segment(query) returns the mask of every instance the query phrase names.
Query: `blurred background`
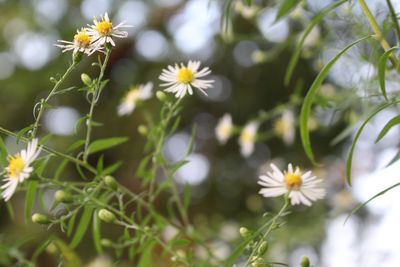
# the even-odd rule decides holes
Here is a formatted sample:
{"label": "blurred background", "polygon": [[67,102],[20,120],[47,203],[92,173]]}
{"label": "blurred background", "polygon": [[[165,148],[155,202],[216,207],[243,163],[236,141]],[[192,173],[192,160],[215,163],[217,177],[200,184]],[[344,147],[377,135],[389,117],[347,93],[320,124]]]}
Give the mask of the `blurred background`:
{"label": "blurred background", "polygon": [[[77,29],[91,22],[93,17],[108,12],[114,22],[125,21],[134,27],[129,29],[129,38],[118,41],[105,74],[111,81],[104,92],[95,113],[95,120],[104,123],[105,127],[94,129],[95,138],[114,136],[130,136],[130,142],[105,154],[105,162],[125,161],[123,165],[115,174],[116,178],[135,192],[141,192],[135,172],[142,157],[145,138],[137,132],[137,127],[145,121],[144,112],[158,112],[161,104],[155,99],[146,102],[130,116],[117,117],[117,106],[130,85],[153,81],[159,90],[158,76],[166,65],[200,59],[203,66],[210,66],[215,85],[207,97],[201,94],[184,99],[181,126],[176,134],[169,137],[164,148],[165,155],[171,163],[181,160],[189,144],[192,125],[197,125],[194,151],[189,157],[190,162],[178,171],[175,181],[181,185],[188,183],[192,186],[191,219],[195,227],[206,236],[214,237],[208,241],[221,258],[228,256],[239,237],[238,230],[240,226],[255,228],[264,212],[275,210],[281,203],[279,199],[265,199],[258,195],[257,177],[268,169],[272,161],[283,169],[290,162],[313,171],[324,180],[328,194],[325,200],[317,202],[312,208],[296,207],[285,228],[274,233],[270,253],[272,259],[297,267],[302,255],[308,255],[315,266],[334,267],[379,266],[400,267],[400,254],[398,249],[400,209],[396,204],[399,199],[396,189],[371,203],[343,224],[351,209],[399,180],[400,164],[387,165],[397,153],[399,129],[392,129],[382,142],[375,146],[374,141],[380,130],[389,119],[398,113],[396,109],[384,111],[370,124],[360,139],[354,159],[354,185],[350,188],[345,185],[345,158],[359,120],[374,101],[374,95],[379,91],[376,66],[380,53],[378,44],[373,42],[360,45],[340,60],[321,89],[314,109],[312,143],[321,167],[315,169],[305,156],[297,131],[293,142],[285,142],[278,134],[256,144],[254,152],[247,158],[240,155],[236,136],[223,146],[217,142],[214,129],[220,117],[227,113],[232,114],[235,125],[239,126],[278,106],[290,111],[297,118],[301,99],[323,65],[347,44],[371,32],[355,0],[343,4],[323,20],[306,39],[300,60],[288,87],[283,82],[290,58],[301,34],[314,16],[334,1],[320,0],[306,0],[286,17],[275,22],[279,1],[256,1],[249,7],[240,0],[233,0],[227,15],[228,1],[185,0],[0,0],[0,125],[16,132],[33,122],[32,110],[35,104],[48,93],[52,85],[49,78],[63,72],[72,58],[53,45],[60,39],[71,40]],[[52,100],[54,108],[45,112],[41,134],[54,134],[50,146],[62,151],[85,132],[75,133],[75,122],[89,110],[83,93],[74,91]],[[27,255],[43,239],[44,229],[24,222],[18,211],[14,222],[10,220],[4,205],[0,204],[1,230],[0,239],[4,245],[28,238],[32,239],[29,246],[22,246]],[[390,27],[385,1],[372,0],[368,3],[393,44],[395,39]],[[97,74],[91,63],[97,59],[95,55],[83,61],[65,86],[81,84],[80,73]],[[89,239],[79,246],[85,264],[97,259]],[[274,122],[281,117],[279,113],[261,125],[260,135],[274,133]],[[394,73],[387,80],[388,92],[396,92],[399,80]],[[23,195],[13,197],[12,205],[16,211],[23,208]],[[3,136],[11,152],[19,150],[14,140]],[[228,15],[229,31],[222,31],[221,22]],[[400,0],[394,2],[396,11],[400,11]],[[299,103],[293,104],[293,95],[300,99]],[[52,262],[46,255],[42,262]],[[49,203],[53,192],[48,192]]]}

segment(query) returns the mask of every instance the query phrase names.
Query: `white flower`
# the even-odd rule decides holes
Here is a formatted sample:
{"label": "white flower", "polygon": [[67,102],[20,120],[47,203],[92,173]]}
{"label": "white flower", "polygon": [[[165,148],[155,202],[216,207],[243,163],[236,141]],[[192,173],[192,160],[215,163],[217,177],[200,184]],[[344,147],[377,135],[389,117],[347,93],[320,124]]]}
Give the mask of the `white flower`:
{"label": "white flower", "polygon": [[233,132],[233,127],[232,118],[230,114],[226,113],[219,121],[215,129],[215,132],[217,139],[218,140],[220,144],[225,144],[227,141],[231,136]]}
{"label": "white flower", "polygon": [[123,98],[119,106],[118,107],[118,115],[121,116],[127,115],[131,114],[134,110],[138,102],[146,100],[152,97],[153,93],[153,85],[151,82],[147,82],[149,83],[139,85],[134,87],[129,90]]}
{"label": "white flower", "polygon": [[56,44],[56,46],[62,48],[62,52],[73,50],[73,53],[81,52],[89,55],[96,51],[101,51],[101,49],[97,48],[94,47],[92,43],[92,39],[88,34],[87,29],[83,28],[79,29],[81,30],[78,29],[76,35],[75,33],[73,42],[62,40],[58,40],[59,44]]}
{"label": "white flower", "polygon": [[13,156],[9,156],[8,161],[8,165],[5,169],[6,173],[4,181],[6,182],[0,187],[3,189],[2,196],[7,202],[12,196],[16,190],[18,184],[23,182],[29,177],[33,170],[33,167],[30,166],[33,161],[37,158],[40,152],[40,148],[38,148],[38,139],[34,139],[28,143],[27,148],[22,150],[18,153]]}
{"label": "white flower", "polygon": [[200,65],[200,61],[189,61],[186,67],[182,62],[180,66],[176,63],[174,67],[169,64],[168,69],[163,69],[159,79],[165,82],[160,86],[167,87],[164,91],[174,93],[177,98],[183,98],[188,92],[191,96],[193,93],[193,87],[199,89],[203,94],[207,95],[204,90],[212,87],[213,80],[207,80],[199,79],[211,73],[208,67],[199,70]]}
{"label": "white flower", "polygon": [[125,38],[128,36],[128,32],[119,30],[122,28],[133,27],[130,25],[126,25],[125,22],[122,22],[115,27],[112,22],[109,18],[108,13],[105,13],[105,15],[101,16],[101,20],[99,22],[95,17],[93,21],[94,25],[89,25],[88,33],[93,39],[93,44],[97,47],[101,47],[108,43],[115,47],[115,43],[113,38]]}
{"label": "white flower", "polygon": [[241,148],[241,154],[246,157],[250,156],[252,153],[254,149],[254,144],[256,140],[259,123],[255,121],[251,121],[253,122],[250,122],[246,125],[245,126],[242,131],[239,138],[239,144]]}
{"label": "white flower", "polygon": [[321,199],[325,196],[325,190],[319,184],[323,181],[312,175],[311,171],[304,172],[303,174],[297,166],[294,171],[292,164],[288,164],[288,170],[282,173],[274,164],[271,164],[272,172],[267,172],[267,175],[261,175],[258,184],[264,187],[258,192],[265,197],[274,197],[286,194],[287,192],[292,205],[303,204],[311,207],[313,201]]}
{"label": "white flower", "polygon": [[286,145],[290,145],[294,142],[295,136],[295,120],[293,112],[289,110],[286,110],[282,115],[282,117],[276,120],[274,124],[274,131],[277,136],[281,137]]}

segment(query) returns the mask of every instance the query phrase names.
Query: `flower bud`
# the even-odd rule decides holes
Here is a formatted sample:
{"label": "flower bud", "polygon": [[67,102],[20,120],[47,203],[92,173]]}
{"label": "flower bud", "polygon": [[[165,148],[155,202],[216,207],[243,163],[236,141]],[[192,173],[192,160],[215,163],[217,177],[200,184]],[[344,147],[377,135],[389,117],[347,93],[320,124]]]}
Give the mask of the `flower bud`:
{"label": "flower bud", "polygon": [[104,238],[103,240],[102,238],[100,242],[102,246],[108,248],[108,247],[112,247],[112,243],[111,240],[107,239]]}
{"label": "flower bud", "polygon": [[157,99],[162,102],[165,102],[167,98],[167,95],[162,91],[157,91],[156,94]]}
{"label": "flower bud", "polygon": [[146,136],[147,136],[148,132],[148,128],[144,125],[139,125],[138,127],[138,131],[141,135]]}
{"label": "flower bud", "polygon": [[51,223],[50,219],[45,215],[37,213],[36,213],[32,215],[32,222],[39,224],[47,224]]}
{"label": "flower bud", "polygon": [[239,232],[242,237],[245,238],[249,237],[251,234],[249,230],[245,227],[240,227]]}
{"label": "flower bud", "polygon": [[55,192],[55,198],[57,202],[66,203],[72,203],[73,201],[73,200],[72,196],[68,193],[62,190],[59,190]]}
{"label": "flower bud", "polygon": [[115,178],[109,175],[104,177],[104,183],[109,187],[114,190],[116,190],[118,188],[118,184],[115,179]]}
{"label": "flower bud", "polygon": [[111,223],[115,221],[115,215],[111,212],[105,209],[101,209],[98,213],[98,217],[102,220],[108,223]]}
{"label": "flower bud", "polygon": [[90,86],[92,84],[92,80],[89,75],[85,74],[87,73],[82,73],[81,75],[81,79],[83,83],[87,86]]}
{"label": "flower bud", "polygon": [[301,260],[301,267],[310,267],[310,262],[308,257],[307,256],[303,256]]}
{"label": "flower bud", "polygon": [[258,255],[264,255],[268,248],[268,244],[267,241],[263,241],[258,248]]}
{"label": "flower bud", "polygon": [[83,54],[82,52],[78,51],[72,54],[73,62],[75,64],[81,61]]}

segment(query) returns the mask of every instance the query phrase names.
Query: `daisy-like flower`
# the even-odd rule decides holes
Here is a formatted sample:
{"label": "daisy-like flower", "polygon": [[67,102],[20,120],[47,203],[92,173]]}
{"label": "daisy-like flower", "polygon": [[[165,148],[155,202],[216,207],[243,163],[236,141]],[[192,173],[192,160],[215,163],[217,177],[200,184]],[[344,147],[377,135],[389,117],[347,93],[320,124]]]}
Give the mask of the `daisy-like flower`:
{"label": "daisy-like flower", "polygon": [[241,154],[246,157],[250,156],[253,152],[254,148],[254,144],[256,140],[258,128],[259,128],[259,124],[257,121],[253,121],[251,122],[250,122],[246,125],[245,126],[242,131],[239,138],[239,144],[241,148]]}
{"label": "daisy-like flower", "polygon": [[40,152],[40,148],[38,148],[38,139],[34,139],[28,143],[27,148],[22,150],[18,153],[8,158],[8,165],[5,169],[6,173],[4,181],[6,182],[1,186],[2,191],[3,189],[2,196],[7,202],[12,196],[16,190],[18,184],[23,182],[29,177],[33,170],[33,167],[30,166],[33,161],[37,158]]}
{"label": "daisy-like flower", "polygon": [[58,40],[59,44],[56,44],[56,46],[62,48],[62,52],[73,50],[73,53],[81,52],[89,55],[96,51],[102,49],[97,49],[93,46],[92,42],[92,38],[89,36],[87,31],[84,27],[79,30],[78,28],[76,35],[75,33],[73,42],[62,40]]}
{"label": "daisy-like flower", "polygon": [[294,171],[292,164],[288,164],[288,170],[282,173],[274,164],[271,164],[272,172],[267,172],[267,175],[261,175],[258,184],[264,187],[258,192],[265,197],[274,197],[286,194],[288,193],[292,205],[303,204],[307,206],[311,206],[313,201],[324,198],[325,194],[325,190],[319,184],[323,181],[312,175],[311,171],[304,172],[303,174],[297,166]]}
{"label": "daisy-like flower", "polygon": [[287,110],[283,113],[281,118],[280,118],[275,121],[273,129],[275,134],[283,139],[283,140],[286,145],[290,145],[294,142],[295,136],[295,120],[294,115],[292,111]]}
{"label": "daisy-like flower", "polygon": [[153,84],[150,82],[147,83],[132,87],[126,94],[123,98],[119,106],[118,107],[118,115],[121,116],[128,115],[132,113],[139,102],[142,101],[146,100],[152,97],[153,93]]}
{"label": "daisy-like flower", "polygon": [[205,89],[211,88],[214,81],[212,80],[206,80],[200,79],[203,77],[211,73],[208,67],[206,67],[200,70],[199,69],[201,62],[199,61],[189,61],[186,67],[182,62],[180,66],[176,63],[174,67],[169,64],[168,69],[163,69],[159,79],[166,83],[161,84],[161,86],[166,87],[169,87],[164,90],[167,92],[174,93],[177,98],[183,98],[188,92],[191,96],[193,93],[193,87],[198,89],[207,96]]}
{"label": "daisy-like flower", "polygon": [[125,38],[128,36],[128,32],[119,30],[123,28],[133,27],[130,25],[128,25],[123,22],[119,23],[118,25],[114,26],[112,21],[109,18],[108,13],[105,13],[104,16],[101,16],[101,20],[94,19],[93,21],[94,25],[89,25],[88,33],[93,39],[93,43],[96,48],[101,47],[108,43],[115,47],[115,43],[113,38]]}
{"label": "daisy-like flower", "polygon": [[232,118],[230,114],[226,113],[219,121],[215,129],[215,132],[217,139],[218,140],[220,144],[225,144],[227,141],[231,136],[233,132],[233,127]]}

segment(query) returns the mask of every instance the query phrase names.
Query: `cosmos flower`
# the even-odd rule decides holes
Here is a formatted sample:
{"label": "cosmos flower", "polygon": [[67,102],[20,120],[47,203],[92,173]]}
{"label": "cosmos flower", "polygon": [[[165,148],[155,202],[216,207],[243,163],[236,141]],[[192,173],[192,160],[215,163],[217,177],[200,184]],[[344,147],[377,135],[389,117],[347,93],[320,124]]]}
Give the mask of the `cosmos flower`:
{"label": "cosmos flower", "polygon": [[206,80],[200,79],[203,77],[211,73],[208,67],[199,70],[200,65],[200,61],[189,61],[186,67],[182,62],[180,66],[176,63],[174,67],[169,64],[168,69],[163,69],[159,79],[166,83],[161,84],[162,87],[168,87],[164,90],[167,92],[174,93],[177,98],[183,98],[188,92],[191,96],[193,93],[193,88],[196,88],[206,95],[205,89],[211,88],[214,81],[212,80]]}
{"label": "cosmos flower", "polygon": [[295,136],[295,120],[293,112],[289,110],[285,110],[287,111],[283,112],[282,117],[276,120],[274,124],[274,129],[273,127],[274,132],[277,136],[281,137],[286,145],[290,145],[294,142]]}
{"label": "cosmos flower", "polygon": [[245,126],[242,131],[239,138],[239,144],[241,148],[241,154],[246,157],[250,156],[253,152],[258,130],[259,124],[257,121],[253,121],[251,122],[250,122],[246,125]]}
{"label": "cosmos flower", "polygon": [[119,106],[118,107],[118,115],[121,116],[128,115],[132,113],[139,102],[142,101],[146,100],[152,97],[153,93],[152,91],[153,89],[153,83],[149,82],[148,83],[139,85],[131,88],[126,94],[123,98]]}
{"label": "cosmos flower", "polygon": [[73,42],[62,40],[58,40],[59,44],[56,44],[56,46],[62,48],[62,52],[65,52],[73,50],[73,53],[81,52],[86,54],[89,55],[96,51],[102,50],[99,48],[94,47],[92,43],[92,39],[88,34],[87,29],[83,28],[79,29],[81,30],[78,29],[76,35],[75,33]]}
{"label": "cosmos flower", "polygon": [[292,205],[303,204],[307,206],[311,206],[313,201],[324,198],[325,194],[325,190],[319,184],[323,181],[312,175],[311,171],[304,172],[303,174],[297,166],[294,171],[292,164],[288,164],[288,171],[281,172],[274,164],[271,164],[272,172],[267,172],[267,175],[261,175],[258,184],[264,187],[258,192],[265,197],[275,197],[287,194],[290,200]]}
{"label": "cosmos flower", "polygon": [[114,26],[112,21],[109,18],[108,13],[105,13],[104,16],[101,16],[101,20],[98,21],[95,17],[93,21],[94,25],[87,25],[91,28],[88,28],[88,35],[92,37],[93,41],[92,42],[94,46],[98,48],[103,46],[109,42],[112,46],[116,46],[113,38],[127,38],[128,32],[119,30],[123,28],[133,27],[130,25],[128,25],[123,22],[119,23],[118,25]]}
{"label": "cosmos flower", "polygon": [[31,164],[38,156],[40,152],[40,148],[38,148],[38,139],[34,139],[28,143],[27,148],[22,150],[18,153],[12,156],[8,156],[8,165],[5,169],[6,172],[4,181],[6,182],[1,186],[2,191],[3,189],[2,196],[7,202],[12,196],[16,190],[18,184],[24,182],[28,178],[29,178],[33,170]]}
{"label": "cosmos flower", "polygon": [[219,141],[220,144],[225,144],[231,136],[233,132],[233,127],[232,118],[230,114],[226,113],[219,121],[215,129],[215,133],[218,141]]}

